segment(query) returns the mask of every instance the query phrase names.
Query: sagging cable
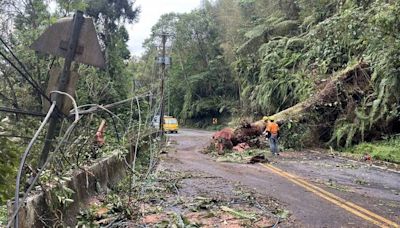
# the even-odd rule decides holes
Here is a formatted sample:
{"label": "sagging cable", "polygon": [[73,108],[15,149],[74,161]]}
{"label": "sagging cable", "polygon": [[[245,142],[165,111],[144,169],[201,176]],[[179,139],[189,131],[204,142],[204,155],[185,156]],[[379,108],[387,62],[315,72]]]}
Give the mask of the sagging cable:
{"label": "sagging cable", "polygon": [[[78,107],[75,100],[72,96],[67,93],[59,91],[51,91],[50,94],[53,93],[58,93],[67,96],[70,100],[71,98],[75,111],[75,119],[66,132],[59,143],[54,151],[47,159],[41,168],[33,179],[32,182],[26,191],[25,190],[24,196],[21,201],[24,202],[27,198],[29,193],[33,188],[38,180],[41,174],[45,169],[45,168],[53,158],[57,151],[59,151],[61,146],[65,143],[64,142],[69,136],[79,120],[80,119],[78,111]],[[15,210],[11,217],[9,222],[6,227],[8,228],[12,226],[11,225],[15,220],[15,224],[17,228],[18,226],[18,215],[21,204],[19,204],[19,193],[18,189],[16,189],[16,193],[18,191],[16,198],[15,205]],[[53,102],[51,111],[53,112],[55,107],[55,102]],[[49,109],[49,115],[49,119],[51,114]]]}
{"label": "sagging cable", "polygon": [[[15,198],[14,207],[16,212],[18,213],[19,209],[19,194],[20,182],[24,165],[25,165],[26,159],[30,151],[38,137],[40,133],[50,118],[54,110],[56,105],[57,104],[54,100],[45,118],[31,140],[24,152],[21,159],[16,181]],[[17,217],[16,219],[16,224],[18,224]]]}

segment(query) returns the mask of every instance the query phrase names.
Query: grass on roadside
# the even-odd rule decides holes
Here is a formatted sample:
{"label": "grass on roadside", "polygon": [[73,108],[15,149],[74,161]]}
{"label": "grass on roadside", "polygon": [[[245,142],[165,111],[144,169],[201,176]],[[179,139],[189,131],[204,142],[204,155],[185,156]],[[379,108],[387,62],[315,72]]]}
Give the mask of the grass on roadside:
{"label": "grass on roadside", "polygon": [[388,140],[376,141],[377,142],[362,143],[348,149],[344,152],[348,152],[356,154],[369,154],[373,159],[386,161],[395,163],[400,164],[400,136],[396,136],[386,139]]}

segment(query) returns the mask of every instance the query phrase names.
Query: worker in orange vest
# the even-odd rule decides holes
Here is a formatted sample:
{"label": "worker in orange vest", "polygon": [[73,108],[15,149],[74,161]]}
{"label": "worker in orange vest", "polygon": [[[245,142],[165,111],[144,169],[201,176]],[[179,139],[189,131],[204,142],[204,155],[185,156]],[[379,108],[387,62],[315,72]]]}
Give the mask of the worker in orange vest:
{"label": "worker in orange vest", "polygon": [[267,135],[266,136],[269,140],[270,148],[273,155],[279,155],[278,143],[279,133],[279,128],[278,124],[274,122],[274,117],[269,117],[267,118],[263,118],[266,123],[266,130],[262,133]]}

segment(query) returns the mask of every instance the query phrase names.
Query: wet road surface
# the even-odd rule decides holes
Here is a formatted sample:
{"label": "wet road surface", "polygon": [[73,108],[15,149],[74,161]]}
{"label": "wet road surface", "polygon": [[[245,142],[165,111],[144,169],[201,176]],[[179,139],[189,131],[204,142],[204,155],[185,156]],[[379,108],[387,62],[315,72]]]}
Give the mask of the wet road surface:
{"label": "wet road surface", "polygon": [[[292,181],[273,170],[258,164],[240,164],[216,162],[207,155],[199,152],[210,143],[212,132],[188,129],[183,129],[177,134],[169,134],[170,140],[177,143],[173,146],[176,151],[169,153],[167,156],[176,160],[176,165],[183,169],[194,170],[220,177],[224,180],[238,182],[257,191],[258,193],[273,197],[284,203],[284,207],[290,211],[297,227],[364,227],[395,226],[400,223],[400,173],[379,169],[360,162],[330,156],[313,152],[306,153],[294,152],[280,153],[283,155],[273,159],[270,165],[290,174],[294,174],[310,184],[357,205],[373,213],[372,215],[365,214],[358,216],[339,204],[335,204],[317,194],[310,189],[305,188],[296,183],[296,178]],[[381,216],[391,223],[388,225],[373,217],[374,214]]]}

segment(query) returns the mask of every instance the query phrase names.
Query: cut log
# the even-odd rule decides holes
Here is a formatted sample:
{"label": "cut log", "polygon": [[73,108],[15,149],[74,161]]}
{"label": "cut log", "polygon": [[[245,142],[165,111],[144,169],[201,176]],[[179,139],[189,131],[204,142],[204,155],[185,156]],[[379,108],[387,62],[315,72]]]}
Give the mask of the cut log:
{"label": "cut log", "polygon": [[212,137],[214,141],[215,147],[220,155],[225,149],[229,150],[238,145],[243,143],[249,146],[243,150],[247,149],[250,147],[260,147],[261,143],[259,137],[265,129],[265,123],[262,121],[257,121],[251,124],[248,120],[243,120],[240,124],[240,126],[234,130],[230,128],[226,128],[222,130],[215,133]]}

